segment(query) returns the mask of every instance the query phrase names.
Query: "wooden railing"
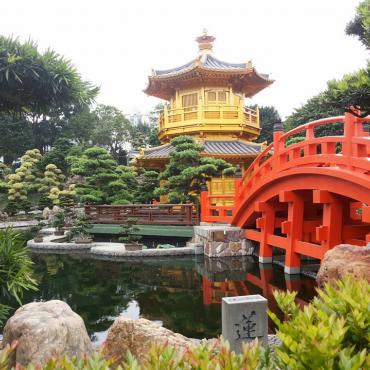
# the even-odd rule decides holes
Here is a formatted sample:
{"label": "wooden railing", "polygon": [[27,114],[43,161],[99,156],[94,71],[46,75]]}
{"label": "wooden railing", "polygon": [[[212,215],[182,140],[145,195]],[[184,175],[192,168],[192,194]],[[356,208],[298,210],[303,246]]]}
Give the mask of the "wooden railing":
{"label": "wooden railing", "polygon": [[[338,167],[343,169],[366,174],[369,170],[370,140],[370,135],[365,129],[365,124],[370,121],[370,116],[360,119],[346,112],[347,115],[317,120],[297,127],[287,133],[279,132],[274,132],[274,140],[254,161],[244,174],[242,179],[242,183],[236,196],[237,201],[244,197],[254,189],[259,188],[262,183],[279,172],[298,167]],[[319,126],[336,124],[339,123],[343,124],[344,135],[340,136],[331,136],[317,137],[315,131]],[[304,140],[291,145],[288,144],[288,140],[296,135],[304,138]]]}
{"label": "wooden railing", "polygon": [[[201,222],[218,223],[230,223],[232,219],[233,215],[234,203],[235,195],[214,195],[208,194],[208,190],[203,190],[201,193]],[[224,204],[226,200],[232,203],[228,205],[219,205]]]}
{"label": "wooden railing", "polygon": [[93,223],[102,224],[121,224],[126,222],[128,218],[136,218],[138,224],[176,225],[195,225],[199,224],[199,215],[197,206],[193,204],[130,204],[126,205],[85,205],[85,214],[91,219]]}
{"label": "wooden railing", "polygon": [[163,112],[160,114],[159,121],[159,127],[160,131],[166,128],[170,128],[174,127],[192,125],[197,122],[201,122],[203,124],[211,124],[214,122],[218,124],[223,123],[245,124],[255,127],[259,127],[259,116],[258,109],[254,110],[246,107],[235,105],[214,104],[212,105],[200,105],[183,108],[171,109],[165,108]]}

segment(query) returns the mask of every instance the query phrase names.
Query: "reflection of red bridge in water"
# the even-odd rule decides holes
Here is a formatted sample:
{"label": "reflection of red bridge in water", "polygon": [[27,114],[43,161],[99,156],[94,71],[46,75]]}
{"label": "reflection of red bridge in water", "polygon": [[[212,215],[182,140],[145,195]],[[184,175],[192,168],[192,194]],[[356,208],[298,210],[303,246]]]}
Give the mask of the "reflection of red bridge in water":
{"label": "reflection of red bridge in water", "polygon": [[[228,222],[246,229],[245,237],[260,244],[259,261],[263,263],[271,262],[274,247],[285,250],[285,273],[296,273],[300,271],[301,255],[322,259],[326,251],[341,243],[347,243],[363,246],[370,241],[370,136],[365,127],[370,121],[370,116],[361,119],[347,113],[345,116],[329,118],[305,124],[286,133],[280,131],[274,132],[274,140],[256,159],[245,173],[242,179],[236,179],[236,187],[235,206],[218,206],[206,190],[201,193],[201,221],[212,222]],[[318,137],[317,132],[318,127],[327,128],[336,123],[342,124],[344,135]],[[304,136],[305,140],[288,146],[286,141],[298,135]]]}
{"label": "reflection of red bridge in water", "polygon": [[[300,292],[304,291],[313,296],[314,294],[315,280],[309,278],[303,279],[291,279],[286,277],[284,286],[279,287],[274,283],[273,272],[273,268],[260,268],[260,275],[259,277],[251,273],[246,273],[244,280],[237,280],[213,281],[204,276],[202,277],[203,293],[203,302],[205,305],[216,304],[221,304],[222,297],[235,296],[240,296],[254,294],[260,294],[269,300],[269,306],[271,310],[275,311],[277,306],[273,296],[273,291],[278,290],[286,290]],[[296,303],[303,307],[307,302],[306,300],[298,296],[296,299]]]}

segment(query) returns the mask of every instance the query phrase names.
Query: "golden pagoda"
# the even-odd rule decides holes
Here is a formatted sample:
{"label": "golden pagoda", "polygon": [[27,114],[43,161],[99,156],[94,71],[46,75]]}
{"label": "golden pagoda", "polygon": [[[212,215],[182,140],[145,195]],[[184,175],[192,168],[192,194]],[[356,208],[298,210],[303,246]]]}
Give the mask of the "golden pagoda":
{"label": "golden pagoda", "polygon": [[[237,64],[225,62],[218,59],[213,55],[213,44],[215,37],[208,35],[205,30],[202,36],[198,37],[199,52],[197,57],[191,61],[179,67],[166,70],[153,70],[144,93],[167,101],[158,121],[159,129],[158,137],[162,145],[157,147],[142,150],[136,160],[137,164],[145,168],[162,169],[169,160],[169,154],[173,149],[170,143],[171,139],[180,135],[192,135],[198,143],[203,145],[205,149],[201,155],[220,158],[240,167],[243,172],[261,151],[261,145],[253,142],[260,134],[259,115],[258,108],[255,110],[245,107],[245,98],[253,96],[274,82],[267,75],[258,73],[251,62]],[[229,178],[213,178],[208,187],[211,194],[234,194],[234,180]]]}

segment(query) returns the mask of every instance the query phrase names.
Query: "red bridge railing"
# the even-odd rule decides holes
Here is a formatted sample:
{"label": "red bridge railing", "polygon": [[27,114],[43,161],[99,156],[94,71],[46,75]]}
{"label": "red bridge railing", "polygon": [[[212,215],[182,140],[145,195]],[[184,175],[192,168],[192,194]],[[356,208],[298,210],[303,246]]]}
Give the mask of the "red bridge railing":
{"label": "red bridge railing", "polygon": [[193,204],[130,204],[126,205],[85,205],[85,213],[94,223],[103,224],[122,224],[129,218],[136,218],[138,224],[177,225],[195,225],[199,224],[199,214],[197,206]]}
{"label": "red bridge railing", "polygon": [[[286,133],[280,131],[274,133],[274,140],[256,159],[244,174],[236,199],[244,197],[251,189],[256,188],[266,179],[264,175],[269,175],[295,167],[313,166],[320,167],[339,167],[355,171],[367,172],[369,168],[368,156],[370,155],[370,137],[369,132],[365,130],[364,125],[366,122],[370,122],[370,116],[363,118],[358,118],[348,113],[344,116],[341,116],[318,120],[300,126]],[[344,132],[343,136],[316,136],[315,129],[320,126],[336,124],[342,123]],[[306,139],[302,141],[288,146],[286,144],[288,140],[298,135]]]}

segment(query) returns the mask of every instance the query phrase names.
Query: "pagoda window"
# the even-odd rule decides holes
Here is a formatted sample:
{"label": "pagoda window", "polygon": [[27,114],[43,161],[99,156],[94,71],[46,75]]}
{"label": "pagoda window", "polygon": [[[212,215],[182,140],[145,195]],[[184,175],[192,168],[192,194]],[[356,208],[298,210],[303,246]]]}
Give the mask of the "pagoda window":
{"label": "pagoda window", "polygon": [[226,102],[227,98],[227,95],[225,91],[219,91],[218,94],[218,101],[221,102]]}
{"label": "pagoda window", "polygon": [[206,94],[207,102],[211,103],[215,103],[226,104],[228,99],[227,91],[223,91],[211,90],[210,91],[206,91]]}
{"label": "pagoda window", "polygon": [[187,94],[182,96],[182,105],[185,110],[190,110],[198,105],[198,93],[194,93],[190,94]]}
{"label": "pagoda window", "polygon": [[207,100],[211,102],[212,101],[217,101],[217,96],[215,91],[209,91],[207,95]]}

